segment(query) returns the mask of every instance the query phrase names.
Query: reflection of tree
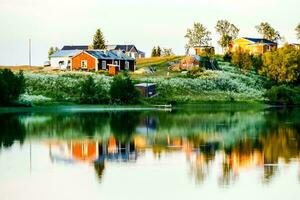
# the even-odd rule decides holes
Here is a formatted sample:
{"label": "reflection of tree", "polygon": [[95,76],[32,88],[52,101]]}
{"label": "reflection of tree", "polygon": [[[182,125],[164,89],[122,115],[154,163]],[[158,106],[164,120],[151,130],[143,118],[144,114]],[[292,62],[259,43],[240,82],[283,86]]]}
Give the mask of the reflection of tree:
{"label": "reflection of tree", "polygon": [[235,181],[237,177],[236,173],[235,175],[232,169],[232,165],[230,164],[229,160],[225,159],[223,163],[222,164],[222,173],[218,180],[219,185],[223,186],[227,186],[230,185],[235,182]]}
{"label": "reflection of tree", "polygon": [[270,183],[270,182],[278,170],[278,166],[272,165],[264,165],[264,174],[262,179],[263,183]]}
{"label": "reflection of tree", "polygon": [[99,180],[100,181],[101,181],[104,173],[105,165],[104,161],[102,162],[94,162],[94,168],[96,172],[97,176]]}
{"label": "reflection of tree", "polygon": [[134,132],[140,121],[139,120],[140,113],[138,112],[117,112],[115,113],[111,113],[110,118],[110,124],[111,130],[114,135],[116,138],[116,139],[125,141],[129,140]]}
{"label": "reflection of tree", "polygon": [[26,133],[24,126],[20,123],[19,119],[16,115],[10,114],[3,114],[5,115],[0,115],[0,129],[1,127],[0,134],[0,149],[3,145],[3,147],[10,147],[12,144],[13,146],[14,141],[20,141],[21,145],[23,143],[25,139]]}

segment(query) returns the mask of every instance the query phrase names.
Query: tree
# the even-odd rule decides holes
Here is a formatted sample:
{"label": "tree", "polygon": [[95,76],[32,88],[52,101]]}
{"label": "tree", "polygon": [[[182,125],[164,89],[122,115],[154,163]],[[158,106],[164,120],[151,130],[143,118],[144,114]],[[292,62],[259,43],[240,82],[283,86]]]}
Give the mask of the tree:
{"label": "tree", "polygon": [[295,30],[296,31],[297,39],[300,40],[300,23],[299,23]]}
{"label": "tree", "polygon": [[189,49],[196,46],[203,46],[208,45],[208,44],[211,39],[210,37],[211,33],[211,32],[206,29],[201,23],[194,23],[194,25],[192,29],[187,29],[187,32],[185,36],[188,40],[188,42],[186,46],[185,47],[187,52],[189,52]]}
{"label": "tree", "polygon": [[275,81],[278,83],[299,83],[300,75],[299,70],[300,72],[300,51],[298,50],[294,47],[287,45],[284,46],[284,47],[272,52],[266,52],[263,56],[262,61],[263,59],[263,65],[260,71],[258,72],[263,75],[264,75],[270,79]]}
{"label": "tree", "polygon": [[263,22],[259,25],[255,26],[255,27],[257,30],[259,34],[261,34],[264,39],[267,39],[273,41],[277,41],[281,39],[280,33],[273,28],[270,24],[266,22]]}
{"label": "tree", "polygon": [[59,51],[60,49],[57,47],[50,47],[48,51],[48,57],[50,60],[50,56],[55,53]]}
{"label": "tree", "polygon": [[108,102],[108,96],[107,92],[101,84],[97,84],[92,76],[89,76],[85,78],[81,84],[80,91],[80,100],[79,98],[80,103],[93,104],[104,104]]}
{"label": "tree", "polygon": [[237,38],[239,31],[239,29],[233,24],[232,24],[226,20],[219,20],[216,25],[215,28],[217,32],[220,36],[220,40],[218,42],[222,48],[224,53],[226,51],[231,41]]}
{"label": "tree", "polygon": [[16,75],[11,71],[7,69],[3,69],[5,70],[0,70],[0,104],[3,105],[7,105],[12,103],[17,100],[21,94],[25,92],[25,80],[23,74],[23,72],[21,71],[17,74]]}
{"label": "tree", "polygon": [[151,57],[156,57],[157,56],[157,52],[156,47],[153,47],[151,55]]}
{"label": "tree", "polygon": [[121,104],[133,104],[138,102],[139,94],[139,93],[135,87],[133,82],[130,77],[126,74],[124,75],[126,76],[119,75],[114,77],[109,91],[111,97],[111,101],[114,103]]}
{"label": "tree", "polygon": [[161,49],[159,45],[157,48],[157,56],[160,57],[161,55]]}
{"label": "tree", "polygon": [[247,71],[245,70],[249,70],[252,65],[252,62],[251,57],[249,53],[242,50],[243,49],[239,49],[233,53],[232,56],[231,62],[237,67],[241,69]]}
{"label": "tree", "polygon": [[170,56],[174,55],[174,54],[171,48],[163,48],[162,52],[162,56]]}
{"label": "tree", "polygon": [[93,49],[106,49],[105,41],[104,38],[103,34],[100,29],[97,29],[93,39]]}

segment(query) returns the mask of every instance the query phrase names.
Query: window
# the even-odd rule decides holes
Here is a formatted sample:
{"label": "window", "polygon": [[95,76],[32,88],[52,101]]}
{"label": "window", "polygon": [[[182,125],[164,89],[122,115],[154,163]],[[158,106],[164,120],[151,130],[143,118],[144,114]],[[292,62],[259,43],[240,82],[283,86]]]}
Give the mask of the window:
{"label": "window", "polygon": [[115,65],[118,65],[120,63],[118,61],[114,61]]}
{"label": "window", "polygon": [[105,70],[106,70],[106,61],[102,61],[102,69]]}
{"label": "window", "polygon": [[65,61],[59,61],[59,66],[61,67],[65,65],[64,62]]}
{"label": "window", "polygon": [[81,63],[81,68],[87,68],[87,60],[82,60]]}
{"label": "window", "polygon": [[129,62],[127,61],[125,61],[125,70],[129,70]]}

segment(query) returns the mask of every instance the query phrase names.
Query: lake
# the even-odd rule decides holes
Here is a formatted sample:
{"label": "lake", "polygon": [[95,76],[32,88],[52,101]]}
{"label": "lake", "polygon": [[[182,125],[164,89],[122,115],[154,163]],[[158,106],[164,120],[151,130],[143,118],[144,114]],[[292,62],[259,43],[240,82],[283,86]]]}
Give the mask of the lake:
{"label": "lake", "polygon": [[29,199],[98,199],[113,200],[126,199],[130,200],[177,199],[264,199],[297,199],[300,195],[300,108],[265,108],[207,105],[168,109],[102,109],[98,107],[84,106],[25,109],[2,109],[0,116],[0,200]]}

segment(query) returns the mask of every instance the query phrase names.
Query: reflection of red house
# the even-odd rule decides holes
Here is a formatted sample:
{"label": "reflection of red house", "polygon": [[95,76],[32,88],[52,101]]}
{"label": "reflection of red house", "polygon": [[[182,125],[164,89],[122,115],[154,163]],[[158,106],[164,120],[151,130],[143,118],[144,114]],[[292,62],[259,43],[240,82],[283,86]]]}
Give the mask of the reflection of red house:
{"label": "reflection of red house", "polygon": [[71,149],[72,157],[76,160],[89,161],[93,161],[97,159],[97,143],[95,142],[89,141],[83,142],[85,141],[81,141],[75,142],[77,141],[72,141],[70,145]]}

